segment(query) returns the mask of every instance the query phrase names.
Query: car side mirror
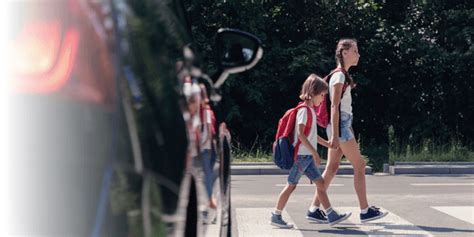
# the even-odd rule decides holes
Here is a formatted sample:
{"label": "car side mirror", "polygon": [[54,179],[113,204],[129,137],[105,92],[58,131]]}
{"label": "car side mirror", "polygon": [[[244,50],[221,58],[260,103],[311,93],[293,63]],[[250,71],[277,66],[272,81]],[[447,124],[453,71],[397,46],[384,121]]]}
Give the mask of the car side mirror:
{"label": "car side mirror", "polygon": [[257,64],[257,63],[261,58],[263,54],[263,50],[261,46],[261,41],[255,36],[249,33],[234,29],[222,28],[218,30],[216,40],[216,57],[218,68],[221,73],[213,85],[218,88],[223,84],[229,75],[242,72],[250,69]]}

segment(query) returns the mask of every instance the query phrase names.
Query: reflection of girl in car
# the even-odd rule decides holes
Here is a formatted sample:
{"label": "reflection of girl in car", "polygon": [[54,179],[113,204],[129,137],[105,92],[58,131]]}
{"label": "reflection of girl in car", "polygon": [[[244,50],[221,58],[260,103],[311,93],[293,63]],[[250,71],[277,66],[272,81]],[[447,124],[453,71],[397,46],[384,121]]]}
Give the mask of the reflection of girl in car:
{"label": "reflection of girl in car", "polygon": [[190,172],[196,175],[196,177],[203,185],[203,192],[205,190],[209,201],[208,205],[211,210],[203,212],[204,221],[207,223],[213,222],[216,211],[216,202],[212,195],[212,189],[214,177],[212,170],[213,163],[212,158],[215,157],[212,152],[213,136],[212,122],[213,120],[213,113],[209,105],[209,99],[207,95],[205,86],[194,81],[189,77],[185,79],[184,86],[184,93],[187,103],[187,111],[185,111],[185,119],[188,125],[188,135],[189,139],[188,156],[188,167]]}
{"label": "reflection of girl in car", "polygon": [[209,105],[209,99],[207,94],[205,85],[200,84],[201,94],[201,106],[200,110],[201,128],[201,143],[200,141],[201,148],[202,164],[205,177],[204,178],[205,185],[206,189],[209,199],[209,208],[216,209],[215,199],[212,195],[213,184],[214,176],[213,172],[213,168],[215,161],[215,152],[212,148],[214,139],[214,130],[212,121],[214,116],[212,111]]}
{"label": "reflection of girl in car", "polygon": [[184,80],[183,91],[186,99],[187,109],[183,113],[184,120],[186,121],[188,134],[189,143],[188,148],[187,165],[188,171],[194,162],[196,157],[198,157],[198,153],[199,149],[198,145],[199,137],[199,129],[200,124],[199,115],[199,110],[201,102],[201,98],[200,89],[197,84],[192,82],[189,76]]}

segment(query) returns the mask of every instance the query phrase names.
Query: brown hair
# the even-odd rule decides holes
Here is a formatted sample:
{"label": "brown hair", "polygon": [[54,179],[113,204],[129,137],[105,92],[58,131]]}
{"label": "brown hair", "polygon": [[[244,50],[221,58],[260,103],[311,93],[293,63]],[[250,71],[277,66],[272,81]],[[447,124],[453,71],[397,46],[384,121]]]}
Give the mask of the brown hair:
{"label": "brown hair", "polygon": [[348,38],[343,38],[338,41],[338,42],[335,54],[336,63],[341,65],[343,70],[344,70],[345,80],[346,83],[350,84],[353,89],[354,87],[354,82],[352,77],[345,71],[345,67],[343,57],[343,50],[347,50],[357,44],[357,40]]}
{"label": "brown hair", "polygon": [[319,95],[319,94],[328,90],[328,84],[321,78],[315,74],[310,74],[303,84],[302,87],[299,98],[304,101],[309,100],[314,96]]}

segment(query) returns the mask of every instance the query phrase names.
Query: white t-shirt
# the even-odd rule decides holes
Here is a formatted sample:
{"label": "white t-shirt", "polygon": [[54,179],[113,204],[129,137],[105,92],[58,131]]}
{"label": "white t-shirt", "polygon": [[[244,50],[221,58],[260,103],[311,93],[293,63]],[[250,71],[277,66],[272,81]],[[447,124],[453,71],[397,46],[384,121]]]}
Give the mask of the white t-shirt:
{"label": "white t-shirt", "polygon": [[212,132],[208,130],[206,125],[210,125],[212,126],[211,116],[211,112],[207,109],[205,109],[204,112],[202,124],[204,127],[205,128],[201,130],[201,149],[211,149],[211,140],[210,140],[205,143],[203,142],[209,137],[207,136],[212,136]]}
{"label": "white t-shirt", "polygon": [[[295,146],[298,140],[297,136],[299,124],[303,124],[306,125],[308,118],[308,111],[306,107],[305,107],[298,109],[298,110],[295,123],[295,129],[294,136],[295,136],[293,145]],[[317,123],[315,110],[312,108],[310,108],[312,115],[312,124],[311,126],[309,135],[307,137],[308,140],[315,150],[317,149]],[[302,144],[300,144],[299,149],[297,155],[312,155],[312,154],[308,148],[307,148]]]}
{"label": "white t-shirt", "polygon": [[[341,112],[344,112],[349,114],[352,115],[352,107],[351,86],[347,86],[341,101],[340,103],[341,105]],[[343,72],[336,72],[331,76],[329,84],[330,89],[329,92],[330,100],[332,101],[334,90],[334,86],[337,84],[344,84],[345,80],[345,77]]]}

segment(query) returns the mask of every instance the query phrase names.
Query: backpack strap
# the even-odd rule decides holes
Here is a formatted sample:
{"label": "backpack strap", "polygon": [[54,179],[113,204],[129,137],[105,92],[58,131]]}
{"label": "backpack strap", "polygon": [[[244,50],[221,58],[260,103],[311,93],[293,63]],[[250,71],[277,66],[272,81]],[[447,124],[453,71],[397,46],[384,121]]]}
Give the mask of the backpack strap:
{"label": "backpack strap", "polygon": [[[300,108],[304,107],[307,109],[308,115],[307,122],[305,126],[304,134],[306,137],[309,136],[312,124],[312,113],[309,107],[301,103],[296,107],[296,114]],[[294,155],[294,159],[296,163],[297,154],[298,154],[299,147],[301,143],[300,139],[297,138],[297,142],[295,146]],[[298,127],[295,128],[298,130]]]}
{"label": "backpack strap", "polygon": [[201,132],[205,131],[204,130],[205,112],[205,106],[204,108],[201,104],[199,107],[199,116],[201,124]]}
{"label": "backpack strap", "polygon": [[[347,72],[341,68],[339,68],[339,67],[335,69],[330,72],[331,73],[327,75],[327,83],[329,84],[331,78],[333,74],[337,72],[342,72],[346,78],[347,76],[348,78]],[[344,82],[341,96],[341,99],[343,95],[348,86],[348,84],[345,80]]]}
{"label": "backpack strap", "polygon": [[206,107],[206,111],[210,113],[209,114],[211,119],[211,129],[212,135],[215,135],[216,131],[215,130],[215,116],[214,112],[210,106],[209,105]]}
{"label": "backpack strap", "polygon": [[[200,106],[199,114],[200,116],[201,124],[200,128],[201,133],[204,133],[204,130],[207,129],[207,113],[210,109],[209,105],[205,105],[207,106]],[[206,135],[208,136],[212,133],[212,129],[211,131],[207,131],[208,134]]]}

